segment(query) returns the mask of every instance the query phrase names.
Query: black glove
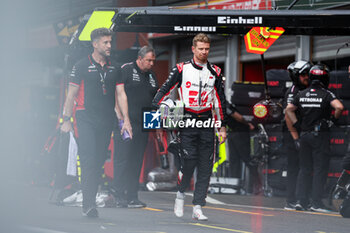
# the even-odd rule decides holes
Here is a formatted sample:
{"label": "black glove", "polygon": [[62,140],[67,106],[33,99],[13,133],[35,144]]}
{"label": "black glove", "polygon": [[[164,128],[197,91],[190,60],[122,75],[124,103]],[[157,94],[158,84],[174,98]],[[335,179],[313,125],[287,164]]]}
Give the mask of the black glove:
{"label": "black glove", "polygon": [[299,151],[300,149],[300,139],[295,139],[294,142],[296,150]]}

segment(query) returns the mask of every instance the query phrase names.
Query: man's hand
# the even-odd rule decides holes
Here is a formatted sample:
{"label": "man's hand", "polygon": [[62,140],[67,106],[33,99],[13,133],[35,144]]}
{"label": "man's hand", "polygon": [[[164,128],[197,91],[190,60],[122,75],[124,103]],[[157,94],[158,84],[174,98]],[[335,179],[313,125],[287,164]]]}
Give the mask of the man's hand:
{"label": "man's hand", "polygon": [[220,144],[224,143],[227,137],[226,130],[226,128],[225,127],[221,127],[218,133],[219,139],[219,144]]}
{"label": "man's hand", "polygon": [[299,139],[294,139],[294,142],[296,150],[299,151],[300,149],[300,139],[298,138]]}
{"label": "man's hand", "polygon": [[60,129],[62,132],[67,133],[71,131],[73,131],[72,125],[70,121],[64,121],[61,126]]}
{"label": "man's hand", "polygon": [[255,127],[252,123],[248,123],[248,124],[250,130],[254,130],[255,128]]}
{"label": "man's hand", "polygon": [[131,140],[133,135],[132,130],[132,128],[129,120],[125,120],[121,130],[121,135],[123,135],[124,131],[127,131],[130,137]]}

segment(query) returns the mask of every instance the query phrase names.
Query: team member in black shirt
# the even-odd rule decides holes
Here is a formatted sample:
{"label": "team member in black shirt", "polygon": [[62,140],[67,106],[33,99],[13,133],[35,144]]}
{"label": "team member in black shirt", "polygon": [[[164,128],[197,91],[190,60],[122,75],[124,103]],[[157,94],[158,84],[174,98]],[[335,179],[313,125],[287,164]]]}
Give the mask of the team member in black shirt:
{"label": "team member in black shirt", "polygon": [[[329,156],[329,128],[328,123],[331,118],[332,106],[335,110],[333,121],[339,118],[343,109],[342,103],[336,98],[334,94],[327,90],[329,79],[329,70],[327,66],[319,64],[314,66],[310,69],[309,76],[312,85],[296,95],[292,103],[289,103],[286,109],[286,113],[293,124],[294,128],[300,128],[300,150],[299,154],[300,164],[300,181],[297,185],[297,194],[298,202],[296,205],[296,210],[302,210],[307,208],[308,200],[308,185],[312,179],[311,210],[319,212],[328,212],[327,208],[323,205],[322,198],[323,190],[327,175]],[[300,112],[301,122],[297,119],[295,112],[298,108]],[[294,130],[293,128],[289,127],[290,132]]]}
{"label": "team member in black shirt", "polygon": [[81,164],[83,203],[83,215],[89,217],[98,217],[98,213],[96,209],[96,197],[99,180],[100,179],[103,165],[107,156],[107,151],[115,118],[115,94],[117,89],[117,97],[121,110],[125,116],[124,119],[125,123],[122,131],[127,130],[130,135],[132,135],[127,109],[127,100],[122,84],[116,88],[118,73],[118,69],[109,59],[111,49],[112,33],[108,28],[99,28],[91,32],[91,39],[94,50],[93,53],[79,61],[73,68],[71,73],[68,91],[63,112],[64,121],[60,129],[64,132],[72,131],[72,127],[70,119],[73,115],[73,106],[76,110],[77,135],[78,135],[77,141]]}
{"label": "team member in black shirt", "polygon": [[[116,155],[114,161],[114,194],[116,198],[118,207],[122,207],[137,208],[144,207],[147,205],[138,199],[139,179],[141,169],[143,161],[143,157],[148,140],[148,132],[142,132],[142,109],[144,108],[151,107],[152,100],[157,91],[158,87],[156,76],[151,70],[155,61],[155,52],[152,47],[144,46],[139,50],[137,60],[123,65],[121,71],[122,82],[124,85],[126,94],[128,98],[129,114],[134,135],[132,140],[123,140],[118,134],[116,138]],[[124,115],[117,110],[119,120],[122,120],[123,116]]]}
{"label": "team member in black shirt", "polygon": [[[298,155],[299,145],[299,135],[297,131],[290,123],[290,121],[287,115],[285,115],[285,121],[289,123],[293,130],[289,131],[286,124],[284,124],[283,131],[283,143],[285,151],[287,154],[288,163],[287,170],[287,197],[286,204],[284,209],[290,210],[295,209],[296,201],[296,189],[297,179],[299,171],[299,159]],[[291,104],[294,98],[299,91],[303,90],[309,86],[309,77],[308,73],[312,65],[311,63],[306,61],[301,60],[291,63],[287,68],[288,72],[293,84],[287,91],[285,95],[284,100],[283,107],[285,108],[289,102]],[[296,116],[300,121],[299,111],[296,111]]]}

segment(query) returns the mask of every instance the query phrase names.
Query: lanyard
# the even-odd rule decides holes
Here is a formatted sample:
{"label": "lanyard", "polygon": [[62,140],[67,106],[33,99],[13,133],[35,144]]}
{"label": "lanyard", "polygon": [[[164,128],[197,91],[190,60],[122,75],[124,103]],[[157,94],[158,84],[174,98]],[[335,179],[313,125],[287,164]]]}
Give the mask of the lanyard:
{"label": "lanyard", "polygon": [[106,87],[105,84],[105,80],[107,72],[106,71],[102,74],[99,70],[99,74],[101,78],[100,80],[102,85],[103,96],[104,95],[108,94],[107,93]]}

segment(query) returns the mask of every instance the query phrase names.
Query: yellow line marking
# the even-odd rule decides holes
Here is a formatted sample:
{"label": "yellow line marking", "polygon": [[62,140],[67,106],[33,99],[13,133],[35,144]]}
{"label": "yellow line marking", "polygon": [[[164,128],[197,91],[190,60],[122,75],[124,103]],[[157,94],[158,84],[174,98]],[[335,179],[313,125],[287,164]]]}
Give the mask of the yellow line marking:
{"label": "yellow line marking", "polygon": [[107,225],[112,226],[116,226],[118,224],[112,223],[104,223]]}
{"label": "yellow line marking", "polygon": [[238,230],[226,228],[214,226],[208,225],[197,223],[188,223],[191,225],[203,227],[215,229],[226,231],[234,232],[245,233],[253,233],[251,232]]}
{"label": "yellow line marking", "polygon": [[254,212],[243,211],[230,209],[221,208],[211,207],[202,207],[208,209],[221,210],[231,212],[233,212],[247,214],[255,215],[266,216],[275,216],[270,214],[265,214]]}
{"label": "yellow line marking", "polygon": [[315,215],[319,215],[330,216],[341,217],[341,215],[339,214],[323,213],[316,212],[306,211],[289,210],[284,210],[286,211],[300,213],[310,214]]}
{"label": "yellow line marking", "polygon": [[152,208],[146,207],[142,209],[153,211],[159,212],[163,212],[163,210],[159,209]]}

